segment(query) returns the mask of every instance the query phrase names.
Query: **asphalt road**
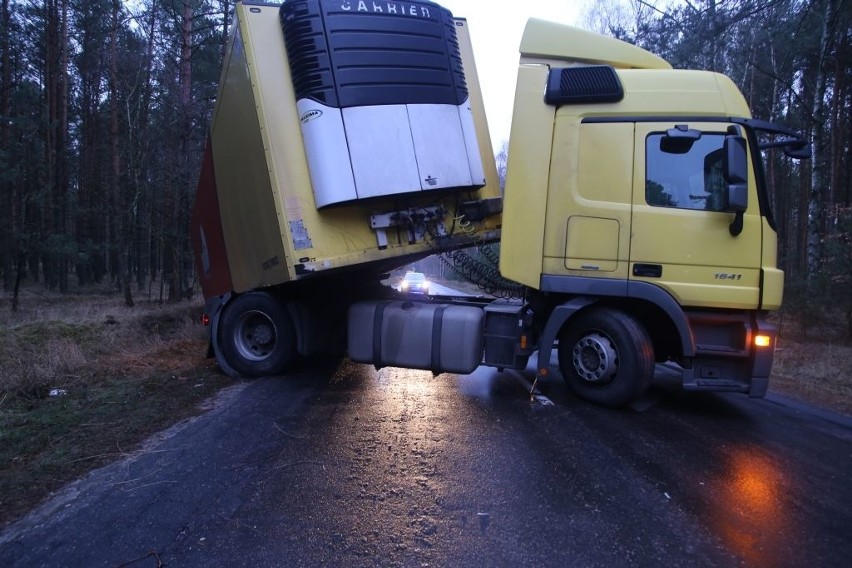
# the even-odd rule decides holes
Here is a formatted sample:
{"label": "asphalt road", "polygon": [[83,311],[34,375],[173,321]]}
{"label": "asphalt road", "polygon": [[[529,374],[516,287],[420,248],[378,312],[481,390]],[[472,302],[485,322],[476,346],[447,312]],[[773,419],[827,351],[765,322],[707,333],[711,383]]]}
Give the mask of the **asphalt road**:
{"label": "asphalt road", "polygon": [[468,377],[346,364],[336,369],[315,365],[291,376],[239,384],[223,393],[213,409],[160,435],[135,454],[74,483],[41,508],[0,534],[0,565],[5,566],[290,566],[366,566],[847,566],[852,554],[852,421],[774,399],[752,400],[742,396],[681,392],[664,368],[646,398],[626,410],[612,411],[577,401],[556,376],[539,385],[542,396],[531,400],[520,374],[483,368]]}

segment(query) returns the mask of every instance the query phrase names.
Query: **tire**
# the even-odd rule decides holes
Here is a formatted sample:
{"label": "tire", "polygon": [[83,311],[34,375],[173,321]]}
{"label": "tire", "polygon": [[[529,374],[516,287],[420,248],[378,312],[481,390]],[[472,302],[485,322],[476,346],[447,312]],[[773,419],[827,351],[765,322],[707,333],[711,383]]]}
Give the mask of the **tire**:
{"label": "tire", "polygon": [[623,406],[639,398],[649,386],[654,373],[654,355],[653,346],[646,330],[632,317],[622,312],[607,308],[598,308],[581,313],[567,323],[560,334],[558,351],[560,370],[569,387],[580,397],[586,400],[612,408]]}
{"label": "tire", "polygon": [[293,322],[284,304],[267,293],[254,292],[238,296],[224,308],[217,338],[219,350],[226,363],[223,367],[231,367],[239,376],[252,377],[275,375],[285,372],[292,366],[296,357],[296,337]]}

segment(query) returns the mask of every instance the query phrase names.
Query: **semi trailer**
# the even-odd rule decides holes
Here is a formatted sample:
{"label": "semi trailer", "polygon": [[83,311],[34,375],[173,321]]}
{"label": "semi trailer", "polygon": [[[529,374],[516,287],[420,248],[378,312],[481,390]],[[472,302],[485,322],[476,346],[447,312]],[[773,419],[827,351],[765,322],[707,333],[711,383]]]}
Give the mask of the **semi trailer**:
{"label": "semi trailer", "polygon": [[[467,21],[430,1],[285,0],[281,5],[244,0],[237,4],[197,189],[191,231],[210,334],[210,352],[232,377],[286,374],[301,358],[344,351],[353,362],[466,374],[482,365],[523,370],[537,351],[537,377],[548,375],[555,352],[560,373],[577,396],[613,408],[636,400],[650,384],[656,363],[673,362],[681,369],[684,389],[740,392],[756,398],[766,394],[777,332],[767,315],[781,305],[784,274],[776,267],[776,234],[762,166],[762,151],[777,146],[794,158],[808,157],[809,149],[801,133],[751,117],[747,103],[731,80],[718,73],[674,69],[664,60],[636,46],[569,26],[531,18],[522,36],[504,189],[499,185]],[[463,270],[506,287],[510,298],[413,296],[382,284],[390,271],[434,254],[448,254]],[[499,260],[499,275],[489,273],[488,259]]]}

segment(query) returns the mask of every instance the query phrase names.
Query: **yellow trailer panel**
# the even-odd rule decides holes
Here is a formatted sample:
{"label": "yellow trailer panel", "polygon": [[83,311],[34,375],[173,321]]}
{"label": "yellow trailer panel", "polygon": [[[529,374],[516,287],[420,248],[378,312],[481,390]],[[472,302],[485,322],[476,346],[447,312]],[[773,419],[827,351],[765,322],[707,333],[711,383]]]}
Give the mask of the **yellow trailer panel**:
{"label": "yellow trailer panel", "polygon": [[[232,291],[239,292],[314,276],[333,269],[366,268],[374,264],[386,266],[398,259],[397,265],[436,252],[435,234],[442,234],[441,246],[471,244],[476,240],[495,240],[499,237],[500,215],[492,215],[476,225],[476,231],[450,235],[460,201],[500,199],[499,185],[466,20],[453,20],[468,96],[465,102],[473,119],[475,142],[466,152],[480,159],[485,176],[473,187],[432,190],[352,201],[325,208],[317,208],[300,123],[313,117],[299,116],[278,5],[241,2],[236,5],[234,32],[227,50],[209,142],[215,176],[215,192],[221,220],[197,215],[194,238],[202,249],[220,223],[227,259],[208,254],[211,275],[220,267],[229,267]],[[413,227],[419,214],[432,218],[428,227]],[[205,288],[206,297],[222,293],[221,286]],[[382,168],[382,155],[376,155],[373,167]],[[199,185],[199,194],[210,190]],[[391,226],[377,229],[383,223]]]}

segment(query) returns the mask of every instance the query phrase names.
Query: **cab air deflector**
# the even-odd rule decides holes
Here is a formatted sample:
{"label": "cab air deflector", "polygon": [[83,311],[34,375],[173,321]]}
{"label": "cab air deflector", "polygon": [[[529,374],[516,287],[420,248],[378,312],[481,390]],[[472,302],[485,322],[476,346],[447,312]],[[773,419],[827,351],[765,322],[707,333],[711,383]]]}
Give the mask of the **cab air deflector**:
{"label": "cab air deflector", "polygon": [[603,103],[614,103],[622,100],[624,96],[623,88],[613,67],[606,65],[593,65],[564,68],[552,68],[549,73],[545,97],[545,103],[552,105]]}

